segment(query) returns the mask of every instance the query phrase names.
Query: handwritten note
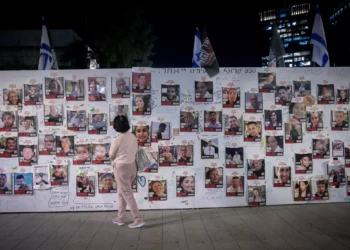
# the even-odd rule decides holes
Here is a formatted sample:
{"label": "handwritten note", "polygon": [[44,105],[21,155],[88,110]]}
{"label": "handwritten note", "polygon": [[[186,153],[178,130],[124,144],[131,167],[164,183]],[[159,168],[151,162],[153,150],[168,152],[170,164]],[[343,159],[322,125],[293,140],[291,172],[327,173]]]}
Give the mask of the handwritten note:
{"label": "handwritten note", "polygon": [[67,188],[52,188],[51,191],[51,198],[48,203],[48,205],[50,208],[54,208],[63,207],[67,206],[69,202],[69,189]]}
{"label": "handwritten note", "polygon": [[104,203],[100,204],[96,203],[91,203],[93,204],[84,204],[74,205],[69,208],[69,211],[82,210],[98,210],[103,209],[101,210],[107,209],[111,209],[113,208],[113,204],[111,203]]}
{"label": "handwritten note", "polygon": [[241,74],[242,70],[241,68],[224,68],[222,72],[222,73],[227,74]]}
{"label": "handwritten note", "polygon": [[187,205],[189,204],[188,200],[184,200],[179,203]]}

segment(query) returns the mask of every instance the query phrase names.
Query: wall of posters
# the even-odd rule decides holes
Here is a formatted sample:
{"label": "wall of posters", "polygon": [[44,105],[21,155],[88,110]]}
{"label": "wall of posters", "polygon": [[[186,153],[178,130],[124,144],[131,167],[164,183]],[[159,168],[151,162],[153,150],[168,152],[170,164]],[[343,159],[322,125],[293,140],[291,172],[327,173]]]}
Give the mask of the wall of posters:
{"label": "wall of posters", "polygon": [[117,135],[113,128],[113,120],[116,115],[126,115],[140,146],[149,152],[153,159],[145,158],[150,164],[134,180],[132,187],[140,209],[175,209],[220,207],[259,206],[350,201],[350,160],[349,101],[350,68],[220,68],[220,74],[210,79],[203,69],[181,68],[132,68],[126,69],[69,70],[49,71],[0,71],[1,86],[0,111],[0,212],[89,211],[114,210],[118,208],[116,177],[108,154],[111,142]]}

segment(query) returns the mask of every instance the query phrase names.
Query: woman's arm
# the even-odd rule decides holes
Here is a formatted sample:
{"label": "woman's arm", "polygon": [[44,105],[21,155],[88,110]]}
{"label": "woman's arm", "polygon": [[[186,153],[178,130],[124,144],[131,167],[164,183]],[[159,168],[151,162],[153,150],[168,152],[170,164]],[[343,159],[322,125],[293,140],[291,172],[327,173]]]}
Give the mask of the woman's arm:
{"label": "woman's arm", "polygon": [[118,148],[118,137],[116,138],[113,140],[112,140],[110,149],[109,153],[109,157],[111,161],[114,161]]}

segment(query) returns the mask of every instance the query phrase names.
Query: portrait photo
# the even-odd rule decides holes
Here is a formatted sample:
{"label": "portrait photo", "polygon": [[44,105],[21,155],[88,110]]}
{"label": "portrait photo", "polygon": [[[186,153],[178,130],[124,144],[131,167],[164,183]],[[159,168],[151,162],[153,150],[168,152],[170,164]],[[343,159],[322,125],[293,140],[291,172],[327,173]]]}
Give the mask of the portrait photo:
{"label": "portrait photo", "polygon": [[176,176],[176,196],[179,197],[191,197],[195,196],[195,176],[189,176],[185,175],[187,176]]}
{"label": "portrait photo", "polygon": [[311,131],[322,131],[324,126],[323,117],[323,111],[306,111],[306,130],[310,132]]}
{"label": "portrait photo", "polygon": [[265,159],[263,158],[257,159],[259,158],[253,158],[255,159],[248,158],[247,161],[248,165],[247,178],[249,180],[261,179],[265,179]]}
{"label": "portrait photo", "polygon": [[223,167],[205,167],[205,188],[223,188]]}
{"label": "portrait photo", "polygon": [[180,111],[180,132],[198,132],[199,122],[199,111]]}
{"label": "portrait photo", "polygon": [[0,110],[1,121],[0,122],[0,131],[15,132],[19,131],[18,130],[17,121],[17,112],[15,111],[8,111]]}
{"label": "portrait photo", "polygon": [[17,195],[24,195],[29,194],[27,195],[32,195],[34,194],[33,187],[33,173],[16,173],[16,171],[13,175],[14,190],[14,194]]}
{"label": "portrait photo", "polygon": [[110,164],[110,162],[111,162],[109,157],[110,143],[103,143],[97,144],[93,143],[92,145],[91,143],[92,160],[92,164],[100,165],[101,164]]}
{"label": "portrait photo", "polygon": [[217,138],[202,138],[201,141],[201,159],[218,159],[219,157],[219,139]]}
{"label": "portrait photo", "polygon": [[293,181],[294,189],[294,201],[310,201],[311,199],[311,181],[307,180],[302,180],[298,181]]}
{"label": "portrait photo", "polygon": [[222,124],[222,111],[212,111],[204,110],[204,131],[209,132],[221,132],[223,127]]}
{"label": "portrait photo", "polygon": [[5,136],[1,136],[0,139],[0,157],[3,158],[17,158],[18,156],[17,150],[18,148],[18,137],[13,134],[14,135]]}
{"label": "portrait photo", "polygon": [[282,130],[282,110],[264,110],[265,120],[265,130]]}
{"label": "portrait photo", "polygon": [[169,85],[167,84],[162,84],[161,87],[161,105],[168,106],[178,106],[180,103],[180,85],[176,84]]}
{"label": "portrait photo", "polygon": [[213,102],[213,82],[211,81],[196,81],[194,82],[195,92],[195,102]]}
{"label": "portrait photo", "polygon": [[349,104],[349,89],[337,89],[337,104]]}
{"label": "portrait photo", "polygon": [[226,196],[244,196],[244,176],[231,176],[227,175],[226,178]]}
{"label": "portrait photo", "polygon": [[304,97],[306,95],[310,95],[311,93],[311,81],[293,81],[294,89],[294,97]]}
{"label": "portrait photo", "polygon": [[102,113],[102,112],[100,113],[89,113],[88,122],[88,134],[107,134],[108,122],[108,120],[107,113]]}
{"label": "portrait photo", "polygon": [[68,164],[63,164],[51,163],[50,166],[50,177],[51,185],[54,186],[68,186],[68,172],[69,174],[68,168]]}
{"label": "portrait photo", "polygon": [[104,77],[88,77],[88,99],[90,102],[105,101],[106,101],[106,95],[107,97],[106,88],[106,78]]}
{"label": "portrait photo", "polygon": [[151,136],[151,141],[153,142],[157,142],[160,140],[170,140],[170,134],[171,130],[170,126],[170,122],[160,122],[152,121],[151,126],[152,135]]}
{"label": "portrait photo", "polygon": [[243,168],[244,164],[243,165],[244,157],[244,148],[242,147],[236,147],[234,148],[230,147],[226,147],[225,150],[225,154],[226,168]]}
{"label": "portrait photo", "polygon": [[348,131],[349,127],[349,115],[348,111],[344,110],[335,110],[337,111],[331,110],[331,130],[334,131]]}
{"label": "portrait photo", "polygon": [[241,135],[243,134],[242,129],[242,121],[243,117],[241,116],[228,114],[230,115],[225,114],[224,117],[224,123],[225,129],[224,134],[233,136],[236,135]]}
{"label": "portrait photo", "polygon": [[61,104],[57,104],[53,105],[44,105],[44,122],[45,126],[62,126],[63,124],[63,105]]}
{"label": "portrait photo", "polygon": [[98,172],[98,189],[100,194],[113,193],[117,193],[117,185],[114,173],[108,172]]}
{"label": "portrait photo", "polygon": [[245,92],[245,112],[248,113],[262,113],[263,111],[263,94],[261,93],[253,93]]}
{"label": "portrait photo", "polygon": [[247,142],[261,142],[262,124],[262,122],[260,121],[249,121],[245,120],[244,123],[244,132],[245,130],[244,137],[244,141]]}
{"label": "portrait photo", "polygon": [[266,72],[268,73],[262,72],[258,72],[259,91],[259,92],[264,93],[275,93],[276,91],[276,73],[274,72]]}
{"label": "portrait photo", "polygon": [[275,102],[276,105],[289,106],[290,103],[292,99],[292,86],[290,85],[284,85],[282,86],[278,86],[276,87]]}
{"label": "portrait photo", "polygon": [[151,73],[149,72],[132,72],[132,92],[135,93],[151,93],[151,85],[152,87],[151,80]]}
{"label": "portrait photo", "polygon": [[266,189],[265,185],[255,186],[250,186],[249,184],[248,189],[248,205],[251,206],[265,206],[266,204]]}
{"label": "portrait photo", "polygon": [[151,115],[151,95],[149,94],[142,95],[140,94],[137,95],[133,94],[132,97],[133,97],[132,106],[133,115]]}
{"label": "portrait photo", "polygon": [[52,134],[39,134],[38,137],[39,155],[56,155],[57,150],[56,143],[56,137]]}
{"label": "portrait photo", "polygon": [[267,134],[266,139],[266,156],[283,156],[284,152],[284,140],[283,136],[272,135],[268,136]]}
{"label": "portrait photo", "polygon": [[42,105],[43,103],[43,88],[42,84],[24,84],[24,105],[28,106],[35,105]]}
{"label": "portrait photo", "polygon": [[132,125],[132,133],[135,134],[136,137],[138,141],[138,146],[150,146],[151,144],[151,134],[150,127],[151,126],[142,124],[143,125]]}
{"label": "portrait photo", "polygon": [[178,165],[177,154],[178,153],[177,148],[175,145],[171,145],[166,146],[160,146],[158,147],[159,153],[159,166],[165,166],[163,167],[170,166],[176,166]]}
{"label": "portrait photo", "polygon": [[131,91],[129,90],[131,89],[130,82],[130,77],[112,77],[111,86],[112,97],[113,99],[118,98],[130,98]]}
{"label": "portrait photo", "polygon": [[178,165],[181,166],[193,166],[194,164],[194,154],[193,149],[194,149],[193,145],[177,145],[176,149],[177,151]]}
{"label": "portrait photo", "polygon": [[295,153],[295,173],[298,174],[309,174],[313,173],[313,168],[312,153]]}
{"label": "portrait photo", "polygon": [[64,94],[63,77],[51,78],[46,77],[45,80],[45,98],[48,99],[59,99],[64,98]]}
{"label": "portrait photo", "polygon": [[240,97],[240,87],[232,88],[227,87],[223,87],[222,90],[222,102],[223,108],[240,108],[240,102],[241,104]]}
{"label": "portrait photo", "polygon": [[273,167],[274,171],[274,175],[273,177],[274,179],[273,186],[276,187],[291,187],[291,167],[289,166],[275,166]]}
{"label": "portrait photo", "polygon": [[85,89],[84,80],[82,79],[78,80],[65,80],[65,88],[66,100],[69,101],[84,101],[85,99]]}
{"label": "portrait photo", "polygon": [[82,196],[91,197],[95,196],[95,176],[91,174],[87,173],[89,174],[82,174],[84,175],[77,174],[76,177],[76,192],[77,196]]}
{"label": "portrait photo", "polygon": [[22,89],[10,89],[4,88],[3,91],[3,105],[12,106],[14,106],[18,108],[18,109],[22,109],[23,104],[22,97]]}
{"label": "portrait photo", "polygon": [[317,87],[317,98],[318,104],[335,104],[335,97],[334,88],[334,84],[326,84],[328,85],[322,84],[318,84]]}
{"label": "portrait photo", "polygon": [[302,130],[302,123],[286,123],[284,124],[285,128],[285,143],[302,143],[303,139]]}
{"label": "portrait photo", "polygon": [[148,188],[149,190],[148,195],[148,199],[151,201],[166,201],[167,199],[167,181],[165,180],[148,180]]}

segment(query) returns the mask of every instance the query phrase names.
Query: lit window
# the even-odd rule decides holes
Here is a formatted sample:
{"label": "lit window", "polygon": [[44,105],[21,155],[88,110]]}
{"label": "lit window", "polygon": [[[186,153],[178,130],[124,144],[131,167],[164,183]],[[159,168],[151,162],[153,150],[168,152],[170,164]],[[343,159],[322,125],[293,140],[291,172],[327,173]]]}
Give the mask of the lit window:
{"label": "lit window", "polygon": [[284,42],[291,42],[292,40],[292,38],[288,38],[284,39]]}
{"label": "lit window", "polygon": [[295,41],[304,40],[308,40],[309,38],[309,36],[296,36],[298,37],[294,37],[293,40]]}
{"label": "lit window", "polygon": [[293,64],[289,64],[289,67],[293,67]]}
{"label": "lit window", "polygon": [[300,45],[306,45],[310,42],[308,41],[302,41],[304,42],[299,42]]}
{"label": "lit window", "polygon": [[286,17],[286,14],[280,14],[280,18]]}
{"label": "lit window", "polygon": [[268,26],[267,28],[266,26],[266,30],[271,30],[272,28],[272,26]]}
{"label": "lit window", "polygon": [[311,61],[306,61],[304,62],[300,62],[300,66],[310,66],[311,65]]}
{"label": "lit window", "polygon": [[287,26],[290,27],[292,25],[289,23],[287,23]]}
{"label": "lit window", "polygon": [[292,25],[295,26],[296,24],[296,22],[293,22]]}
{"label": "lit window", "polygon": [[294,53],[294,55],[295,57],[300,56],[310,55],[310,51],[304,51],[302,52],[298,52]]}
{"label": "lit window", "polygon": [[290,44],[286,43],[285,42],[284,47],[288,47],[289,45]]}

